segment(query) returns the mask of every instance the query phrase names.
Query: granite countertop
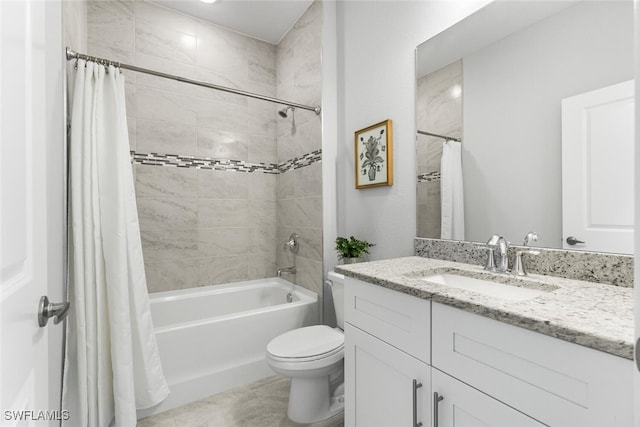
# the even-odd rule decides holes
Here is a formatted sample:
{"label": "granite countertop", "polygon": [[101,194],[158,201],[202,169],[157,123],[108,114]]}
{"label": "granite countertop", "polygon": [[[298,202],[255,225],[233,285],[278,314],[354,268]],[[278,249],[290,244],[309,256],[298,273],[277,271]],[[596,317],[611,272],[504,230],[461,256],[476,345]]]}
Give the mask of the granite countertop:
{"label": "granite countertop", "polygon": [[[394,290],[462,309],[466,311],[567,341],[633,360],[634,321],[633,310],[633,288],[602,284],[534,274],[521,278],[509,275],[485,272],[480,266],[413,256],[409,257],[337,266],[335,272]],[[429,283],[418,278],[427,274],[453,271],[469,277],[484,278],[513,285],[543,290],[538,297],[522,301],[515,301],[492,297],[467,290]]]}

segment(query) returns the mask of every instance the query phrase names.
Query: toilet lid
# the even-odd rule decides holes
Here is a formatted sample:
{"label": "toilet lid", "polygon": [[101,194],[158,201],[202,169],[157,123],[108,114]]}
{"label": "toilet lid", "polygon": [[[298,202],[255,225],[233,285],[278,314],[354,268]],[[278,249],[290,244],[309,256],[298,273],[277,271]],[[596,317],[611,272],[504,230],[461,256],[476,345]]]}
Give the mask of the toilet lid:
{"label": "toilet lid", "polygon": [[342,348],[344,343],[344,335],[340,332],[326,325],[316,325],[297,329],[287,332],[277,337],[270,342],[267,347],[267,352],[273,356],[280,358],[307,358],[333,352],[338,349]]}

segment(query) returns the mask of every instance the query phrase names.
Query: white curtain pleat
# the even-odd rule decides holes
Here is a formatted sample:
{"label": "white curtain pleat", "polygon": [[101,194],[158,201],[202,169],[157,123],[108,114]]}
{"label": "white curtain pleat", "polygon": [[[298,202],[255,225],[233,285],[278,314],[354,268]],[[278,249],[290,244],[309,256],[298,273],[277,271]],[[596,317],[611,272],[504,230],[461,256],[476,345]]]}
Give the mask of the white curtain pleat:
{"label": "white curtain pleat", "polygon": [[441,164],[441,239],[464,240],[464,211],[463,182],[461,158],[461,143],[456,141],[449,140],[444,143]]}
{"label": "white curtain pleat", "polygon": [[104,66],[79,60],[74,91],[70,148],[70,275],[69,298],[71,306],[68,322],[63,399],[63,408],[70,410],[70,419],[64,425],[77,427],[136,426],[136,410],[155,406],[168,396],[169,390],[162,371],[151,316],[144,269],[126,122],[124,77],[110,65],[108,74]]}

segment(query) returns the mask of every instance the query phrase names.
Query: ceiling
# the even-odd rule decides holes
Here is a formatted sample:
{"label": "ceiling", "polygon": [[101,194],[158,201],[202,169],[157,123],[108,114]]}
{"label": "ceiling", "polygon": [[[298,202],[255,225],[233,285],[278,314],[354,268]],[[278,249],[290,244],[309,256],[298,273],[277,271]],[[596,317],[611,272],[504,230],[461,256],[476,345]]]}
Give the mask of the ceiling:
{"label": "ceiling", "polygon": [[273,44],[278,44],[311,4],[314,0],[219,0],[211,4],[204,3],[198,0],[150,0],[153,2],[174,10],[184,13]]}

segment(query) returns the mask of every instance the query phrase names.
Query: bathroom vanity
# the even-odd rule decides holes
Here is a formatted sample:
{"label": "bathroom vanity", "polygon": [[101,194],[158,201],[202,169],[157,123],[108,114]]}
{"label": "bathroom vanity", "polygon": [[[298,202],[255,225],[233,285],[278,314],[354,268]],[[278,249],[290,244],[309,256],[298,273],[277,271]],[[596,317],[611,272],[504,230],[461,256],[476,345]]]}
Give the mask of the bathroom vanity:
{"label": "bathroom vanity", "polygon": [[528,426],[631,426],[633,422],[632,398],[633,332],[632,288],[538,275],[521,278],[484,272],[480,266],[416,257],[409,257],[337,267],[337,271],[345,275],[345,426],[352,426]]}

